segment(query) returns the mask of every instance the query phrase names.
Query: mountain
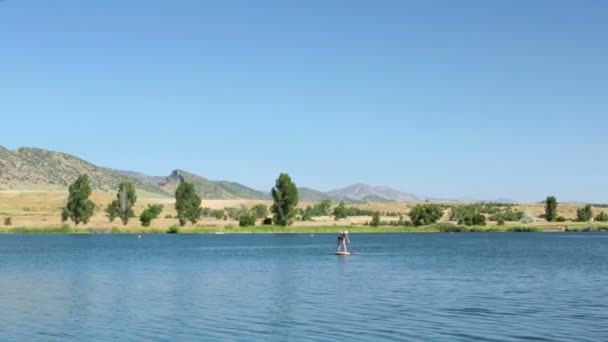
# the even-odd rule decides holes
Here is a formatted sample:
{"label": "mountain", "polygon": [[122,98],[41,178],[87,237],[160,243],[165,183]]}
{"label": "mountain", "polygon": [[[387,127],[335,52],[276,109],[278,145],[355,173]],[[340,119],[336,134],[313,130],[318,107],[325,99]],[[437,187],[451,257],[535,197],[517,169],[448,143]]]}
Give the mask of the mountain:
{"label": "mountain", "polygon": [[315,190],[310,188],[302,187],[298,187],[298,191],[299,199],[302,202],[319,202],[325,200],[330,200],[333,198],[332,197],[320,191]]}
{"label": "mountain", "polygon": [[333,196],[329,194],[320,191],[305,187],[298,187],[299,200],[302,202],[319,202],[325,200],[329,200],[333,202],[339,202],[343,201],[351,204],[356,203],[360,203],[364,202],[347,198]]}
{"label": "mountain", "polygon": [[269,200],[271,194],[252,189],[236,182],[224,181],[211,181],[203,177],[181,170],[176,170],[166,177],[151,176],[137,172],[118,170],[97,166],[82,159],[68,154],[35,148],[22,148],[12,151],[0,146],[0,190],[65,190],[80,174],[88,174],[91,180],[92,187],[97,190],[108,191],[115,191],[122,181],[131,181],[137,189],[146,191],[153,194],[165,197],[172,197],[180,182],[185,181],[192,182],[202,199],[252,199]]}
{"label": "mountain", "polygon": [[[501,197],[493,199],[487,200],[481,200],[469,197],[451,198],[442,198],[428,197],[423,200],[438,203],[447,203],[445,202],[454,203],[499,203],[516,204],[517,202],[511,198]],[[542,200],[541,203],[545,203]]]}
{"label": "mountain", "polygon": [[162,190],[155,186],[144,183],[138,180],[115,172],[107,168],[100,167],[76,157],[67,154],[35,148],[27,148],[23,147],[13,151],[0,146],[0,189],[7,190],[58,189],[65,189],[81,174],[89,174],[92,186],[96,189],[107,191],[116,189],[121,181],[131,180],[138,189],[164,194]]}
{"label": "mountain", "polygon": [[174,170],[164,181],[160,183],[160,188],[169,193],[174,193],[181,182],[189,182],[193,184],[198,194],[204,199],[245,199],[266,200],[270,199],[270,194],[255,190],[235,182],[223,181],[211,181],[203,177],[181,170]]}
{"label": "mountain", "polygon": [[411,193],[405,193],[388,187],[378,186],[374,186],[358,183],[360,184],[354,184],[344,188],[330,191],[326,194],[339,198],[346,198],[354,200],[367,202],[368,201],[372,201],[376,202],[380,201],[385,202],[412,202],[421,200]]}
{"label": "mountain", "polygon": [[[137,189],[144,190],[151,195],[167,197],[172,197],[180,183],[185,181],[193,183],[196,190],[202,199],[234,199],[271,200],[270,193],[253,189],[235,182],[222,180],[216,181],[176,168],[169,176],[151,176],[137,172],[112,169],[98,166],[72,155],[36,148],[23,147],[13,151],[0,146],[0,190],[65,190],[81,174],[88,174],[94,189],[105,191],[115,191],[122,181],[132,181]],[[406,193],[387,187],[362,184],[354,184],[345,188],[324,192],[304,187],[299,188],[300,202],[316,202],[324,200],[335,202],[357,203],[372,202],[404,202],[421,201],[418,197],[410,193]]]}
{"label": "mountain", "polygon": [[158,186],[166,179],[166,177],[158,176],[150,176],[143,173],[130,171],[112,169],[113,172],[120,174],[124,176],[137,179],[143,183]]}

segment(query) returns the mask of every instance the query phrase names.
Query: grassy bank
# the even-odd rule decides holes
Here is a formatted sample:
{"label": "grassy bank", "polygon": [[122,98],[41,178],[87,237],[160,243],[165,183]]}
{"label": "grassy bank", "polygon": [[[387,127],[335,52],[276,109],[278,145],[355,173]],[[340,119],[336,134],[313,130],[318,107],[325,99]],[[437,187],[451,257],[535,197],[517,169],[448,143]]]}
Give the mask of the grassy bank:
{"label": "grassy bank", "polygon": [[[496,225],[478,226],[467,226],[450,223],[438,223],[433,225],[418,227],[381,227],[359,226],[343,226],[353,233],[436,233],[487,232],[529,232],[560,231],[575,232],[598,231],[608,231],[608,224],[592,224],[584,223],[568,225],[556,230],[552,227],[546,227],[535,225],[512,225],[500,226]],[[27,227],[0,227],[0,234],[162,234],[167,233],[168,228],[119,227],[121,226],[99,228],[82,226],[61,226],[39,227],[35,228]],[[287,227],[268,225],[266,226],[236,227],[229,226],[225,227],[211,227],[199,226],[175,227],[180,234],[214,234],[219,232],[228,234],[237,233],[309,233],[319,234],[328,233],[334,234],[344,228],[340,226],[293,226]]]}

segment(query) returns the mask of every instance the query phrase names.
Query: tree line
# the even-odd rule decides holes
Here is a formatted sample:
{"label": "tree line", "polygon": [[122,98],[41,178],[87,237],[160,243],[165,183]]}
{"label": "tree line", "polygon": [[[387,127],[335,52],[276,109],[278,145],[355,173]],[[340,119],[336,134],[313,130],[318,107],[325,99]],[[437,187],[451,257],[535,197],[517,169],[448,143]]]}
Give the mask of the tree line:
{"label": "tree line", "polygon": [[[238,219],[240,225],[245,226],[255,225],[255,220],[268,217],[268,207],[260,204],[255,206],[251,209],[232,210],[232,207],[225,210],[213,210],[209,208],[201,208],[201,199],[192,183],[188,182],[181,182],[176,190],[175,195],[175,208],[180,226],[184,226],[189,222],[195,225],[201,217],[211,215],[219,219],[229,217]],[[96,206],[89,198],[92,192],[90,180],[88,175],[82,174],[69,186],[67,204],[61,209],[61,219],[64,223],[70,220],[76,225],[82,223],[87,224],[94,213]],[[273,215],[272,220],[274,224],[285,226],[291,225],[296,214],[295,209],[299,200],[297,188],[287,173],[281,173],[271,191],[274,202],[270,209]],[[118,217],[125,226],[130,219],[136,217],[133,208],[137,200],[136,190],[132,182],[124,181],[119,184],[116,198],[103,210],[111,223]],[[159,216],[164,208],[161,204],[148,205],[142,212],[139,217],[142,226],[150,226],[151,222]]]}
{"label": "tree line", "polygon": [[[192,183],[181,182],[175,192],[175,208],[179,225],[183,227],[189,222],[194,225],[202,217],[213,217],[226,220],[230,218],[238,221],[240,226],[253,226],[257,220],[263,220],[263,224],[274,224],[282,226],[291,225],[296,218],[305,221],[320,216],[333,216],[336,221],[351,216],[372,216],[371,222],[365,223],[374,226],[384,225],[401,226],[419,226],[433,224],[442,218],[445,209],[451,208],[450,220],[462,225],[473,226],[486,225],[486,218],[501,225],[508,221],[532,222],[533,218],[521,211],[513,210],[513,204],[495,203],[478,203],[451,207],[443,204],[426,203],[413,206],[408,213],[410,221],[404,220],[402,214],[375,211],[348,206],[342,201],[332,209],[333,203],[328,199],[304,208],[297,208],[299,197],[296,185],[288,174],[280,173],[271,192],[273,203],[269,208],[262,204],[257,204],[251,208],[234,208],[214,209],[201,207],[201,199]],[[62,223],[71,220],[76,224],[87,223],[94,213],[95,205],[89,198],[92,190],[88,175],[84,174],[78,177],[69,187],[69,194],[66,204],[61,211]],[[124,181],[119,184],[116,197],[104,210],[111,223],[117,218],[125,225],[136,216],[133,208],[137,200],[136,190],[132,182]],[[557,214],[558,202],[554,196],[548,196],[545,201],[545,212],[543,216],[548,222],[563,222],[566,218]],[[608,221],[608,215],[603,211],[594,217],[591,204],[576,211],[576,220],[580,222],[599,221]],[[149,204],[139,215],[140,224],[146,227],[161,214],[164,208],[158,204]],[[380,221],[380,216],[399,216],[398,220],[386,222]],[[172,218],[169,214],[165,218]]]}
{"label": "tree line", "polygon": [[[602,211],[594,217],[593,209],[591,204],[588,204],[583,207],[576,210],[576,221],[581,222],[589,222],[593,221],[604,222],[608,221],[608,215],[606,212]],[[564,222],[567,220],[562,216],[558,216],[557,213],[558,204],[557,199],[553,196],[548,196],[545,201],[545,211],[544,218],[549,222]]]}

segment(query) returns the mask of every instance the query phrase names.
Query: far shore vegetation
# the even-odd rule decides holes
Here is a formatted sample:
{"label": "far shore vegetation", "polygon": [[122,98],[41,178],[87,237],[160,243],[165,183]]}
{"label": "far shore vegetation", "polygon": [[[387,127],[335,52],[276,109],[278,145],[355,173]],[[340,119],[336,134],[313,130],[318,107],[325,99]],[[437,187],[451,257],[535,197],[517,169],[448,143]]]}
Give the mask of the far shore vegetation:
{"label": "far shore vegetation", "polygon": [[[0,233],[64,233],[68,234],[101,233],[133,234],[154,233],[335,233],[345,227],[354,233],[448,232],[452,233],[469,232],[608,231],[608,205],[594,204],[562,206],[555,196],[548,196],[542,204],[542,211],[514,203],[432,203],[428,202],[404,204],[348,204],[344,202],[336,203],[326,199],[315,203],[300,203],[297,186],[288,174],[282,172],[271,190],[272,202],[258,201],[245,205],[217,207],[207,206],[213,201],[203,200],[192,183],[182,181],[176,189],[174,202],[139,201],[134,184],[127,181],[120,183],[112,200],[101,201],[93,191],[88,175],[84,174],[69,186],[67,198],[63,198],[61,207],[22,207],[22,217],[42,217],[43,223],[29,225],[27,220],[21,221],[15,210],[0,211],[0,217],[4,225],[0,227]],[[61,218],[61,224],[47,218],[53,211],[56,218]],[[106,224],[100,223],[99,214],[106,218]],[[94,217],[96,224],[89,224]]]}
{"label": "far shore vegetation", "polygon": [[[61,225],[63,226],[33,228],[27,227],[0,227],[0,234],[162,234],[166,233],[187,234],[216,234],[220,233],[227,234],[279,234],[283,233],[300,234],[334,234],[344,228],[348,229],[350,233],[474,233],[507,232],[544,232],[551,231],[541,226],[526,224],[507,226],[494,225],[476,226],[468,226],[445,222],[441,222],[425,226],[405,226],[399,227],[381,226],[377,227],[369,226],[279,226],[275,225],[210,227],[198,226],[181,227],[177,224],[168,228],[146,227],[130,227],[118,226],[101,228]],[[575,223],[562,231],[569,232],[608,232],[608,224],[600,223],[587,224]]]}

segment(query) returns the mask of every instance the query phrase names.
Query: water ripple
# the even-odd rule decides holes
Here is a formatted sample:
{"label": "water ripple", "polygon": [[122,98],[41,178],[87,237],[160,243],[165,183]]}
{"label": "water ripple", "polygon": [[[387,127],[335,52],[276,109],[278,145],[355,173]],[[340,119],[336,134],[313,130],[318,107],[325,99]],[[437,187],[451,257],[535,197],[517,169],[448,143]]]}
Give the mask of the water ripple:
{"label": "water ripple", "polygon": [[0,273],[0,340],[125,340],[144,341],[197,340],[326,341],[330,340],[377,341],[608,341],[608,240],[604,235],[591,233],[583,239],[556,239],[554,234],[478,234],[355,235],[359,254],[349,258],[337,258],[332,255],[334,236],[317,235],[313,244],[308,236],[239,235],[231,236],[147,236],[140,241],[128,236],[92,236],[85,239],[71,236],[3,236],[0,240],[0,257],[4,261]]}

